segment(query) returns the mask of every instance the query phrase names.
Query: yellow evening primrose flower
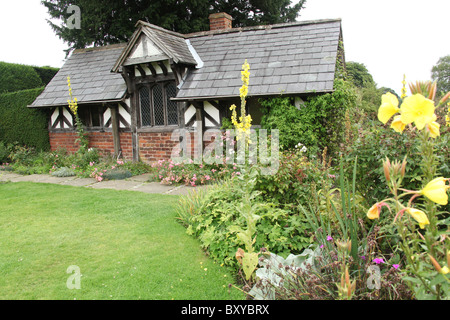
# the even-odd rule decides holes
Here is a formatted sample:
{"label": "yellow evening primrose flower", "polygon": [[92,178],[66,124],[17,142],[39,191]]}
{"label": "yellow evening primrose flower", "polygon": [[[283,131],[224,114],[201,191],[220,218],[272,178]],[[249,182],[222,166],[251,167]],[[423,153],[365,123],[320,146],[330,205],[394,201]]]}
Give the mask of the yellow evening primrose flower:
{"label": "yellow evening primrose flower", "polygon": [[440,127],[439,123],[435,122],[431,122],[431,123],[426,124],[426,128],[428,129],[430,133],[430,137],[433,138],[437,138],[435,137],[440,136]]}
{"label": "yellow evening primrose flower", "polygon": [[407,97],[402,104],[400,108],[401,116],[401,121],[405,124],[409,124],[414,122],[415,126],[420,130],[424,128],[426,124],[435,121],[435,115],[434,113],[435,109],[434,102],[426,98],[420,94],[414,94],[414,95]]}
{"label": "yellow evening primrose flower", "polygon": [[419,223],[419,227],[422,229],[427,225],[430,223],[426,215],[423,211],[416,209],[407,207],[405,211],[409,214]]}
{"label": "yellow evening primrose flower", "polygon": [[393,94],[389,92],[385,93],[387,94],[382,95],[382,103],[378,111],[378,119],[384,124],[386,124],[389,120],[395,113],[399,112],[398,104],[399,104],[397,97]]}
{"label": "yellow evening primrose flower", "polygon": [[423,195],[429,199],[434,202],[442,205],[446,205],[448,202],[448,196],[447,191],[450,187],[450,186],[446,185],[446,181],[449,180],[442,177],[438,177],[429,182],[419,193]]}
{"label": "yellow evening primrose flower", "polygon": [[391,124],[391,128],[392,128],[397,132],[402,133],[404,130],[406,126],[401,120],[401,116],[400,115],[396,115],[398,116],[395,116]]}
{"label": "yellow evening primrose flower", "polygon": [[374,219],[378,219],[380,211],[378,207],[378,203],[376,203],[369,209],[367,213],[367,217],[372,220]]}

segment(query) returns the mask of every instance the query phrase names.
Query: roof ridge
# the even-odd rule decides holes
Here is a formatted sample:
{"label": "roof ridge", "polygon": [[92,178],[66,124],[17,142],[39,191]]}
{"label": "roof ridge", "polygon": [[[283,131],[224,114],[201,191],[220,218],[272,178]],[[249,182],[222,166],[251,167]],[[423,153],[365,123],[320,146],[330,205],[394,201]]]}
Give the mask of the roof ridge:
{"label": "roof ridge", "polygon": [[140,20],[139,19],[135,26],[136,27],[138,27],[140,25],[154,29],[158,31],[164,32],[181,38],[185,38],[185,35],[174,31],[168,30],[159,26],[153,24]]}
{"label": "roof ridge", "polygon": [[96,47],[92,47],[76,49],[72,52],[75,53],[82,53],[94,51],[111,50],[117,48],[125,47],[127,44],[127,42],[122,42],[120,43],[110,44],[102,46]]}
{"label": "roof ridge", "polygon": [[343,20],[340,18],[333,19],[326,19],[312,20],[298,21],[283,23],[268,25],[262,25],[254,26],[242,27],[227,29],[222,29],[210,31],[204,31],[186,34],[183,36],[186,38],[200,37],[205,36],[209,36],[219,34],[225,34],[230,33],[250,31],[259,30],[268,30],[278,28],[295,27],[293,26],[308,25],[325,23],[336,22],[340,22]]}

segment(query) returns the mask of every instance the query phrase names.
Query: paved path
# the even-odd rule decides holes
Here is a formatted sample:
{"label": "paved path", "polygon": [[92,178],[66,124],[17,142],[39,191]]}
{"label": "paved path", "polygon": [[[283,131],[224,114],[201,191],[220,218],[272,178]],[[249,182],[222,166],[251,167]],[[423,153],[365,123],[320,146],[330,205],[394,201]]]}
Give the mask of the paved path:
{"label": "paved path", "polygon": [[149,175],[147,174],[136,176],[123,180],[111,180],[99,182],[93,178],[65,177],[57,177],[45,174],[21,175],[4,171],[0,171],[0,182],[10,181],[11,182],[17,182],[24,181],[42,183],[49,183],[74,186],[85,187],[96,189],[110,189],[121,190],[138,191],[148,193],[154,193],[174,195],[184,195],[194,190],[207,188],[207,186],[201,186],[193,187],[181,185],[164,185],[157,182],[148,182]]}

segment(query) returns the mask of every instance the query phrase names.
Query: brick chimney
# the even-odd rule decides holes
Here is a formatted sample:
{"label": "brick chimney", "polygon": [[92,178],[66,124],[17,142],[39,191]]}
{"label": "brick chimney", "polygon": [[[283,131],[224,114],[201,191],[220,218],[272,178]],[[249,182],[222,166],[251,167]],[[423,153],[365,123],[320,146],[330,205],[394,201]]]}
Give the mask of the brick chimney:
{"label": "brick chimney", "polygon": [[215,30],[230,29],[232,28],[232,18],[229,14],[222,12],[220,13],[214,13],[209,15],[210,25],[210,29],[211,31]]}

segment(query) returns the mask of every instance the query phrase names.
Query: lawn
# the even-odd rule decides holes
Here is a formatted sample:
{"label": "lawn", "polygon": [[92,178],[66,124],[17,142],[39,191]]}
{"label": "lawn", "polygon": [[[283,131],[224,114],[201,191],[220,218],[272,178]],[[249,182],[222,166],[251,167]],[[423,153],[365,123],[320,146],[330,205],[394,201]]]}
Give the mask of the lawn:
{"label": "lawn", "polygon": [[[176,196],[143,193],[128,191],[103,190],[46,184],[28,183],[0,183],[0,299],[56,299],[60,300],[123,299],[195,299],[215,300],[226,299],[244,299],[243,295],[236,289],[229,289],[228,284],[233,281],[232,275],[228,270],[210,260],[200,248],[199,242],[186,234],[185,228],[177,222],[174,207],[177,200]],[[80,289],[69,289],[67,283],[76,285],[76,273],[67,273],[68,266],[77,266],[81,272]]]}

